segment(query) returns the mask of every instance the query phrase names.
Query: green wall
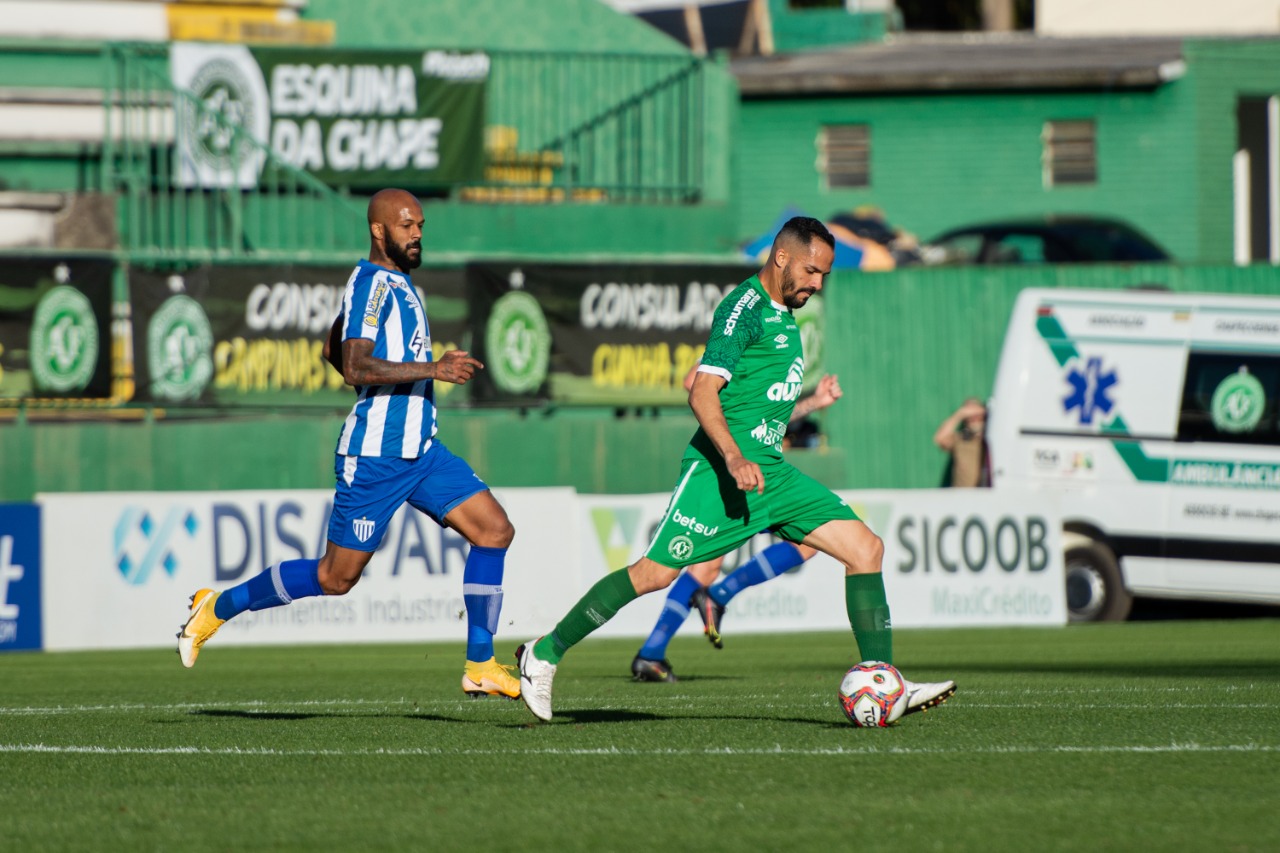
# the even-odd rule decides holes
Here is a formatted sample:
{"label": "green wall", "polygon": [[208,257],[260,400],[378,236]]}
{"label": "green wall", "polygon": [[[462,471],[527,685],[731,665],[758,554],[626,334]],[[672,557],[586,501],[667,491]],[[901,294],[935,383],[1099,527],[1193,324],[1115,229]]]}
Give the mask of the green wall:
{"label": "green wall", "polygon": [[[820,218],[867,203],[882,208],[890,222],[928,239],[948,228],[1001,218],[1050,213],[1086,213],[1120,217],[1148,232],[1182,262],[1227,263],[1233,259],[1233,199],[1232,158],[1237,143],[1236,108],[1239,97],[1280,95],[1280,39],[1184,41],[1184,73],[1154,90],[907,93],[833,97],[745,100],[741,108],[736,173],[740,198],[736,232],[742,240],[759,235],[786,205],[795,205]],[[1040,136],[1044,121],[1092,117],[1097,122],[1099,179],[1095,185],[1048,188],[1042,184]],[[826,190],[816,167],[815,140],[823,124],[866,123],[871,129],[871,187],[854,190]]]}
{"label": "green wall", "polygon": [[[821,218],[868,203],[882,208],[890,222],[928,240],[947,228],[999,218],[1048,212],[1104,214],[1124,218],[1146,230],[1180,260],[1199,257],[1201,233],[1196,222],[1196,166],[1194,81],[1183,79],[1152,92],[915,94],[782,100],[749,100],[742,102],[738,145],[739,237],[758,236],[788,204]],[[1097,121],[1099,182],[1092,186],[1046,188],[1043,184],[1041,131],[1045,121],[1093,117]],[[868,123],[871,137],[871,186],[863,189],[826,190],[816,166],[816,140],[823,124]]]}
{"label": "green wall", "polygon": [[1251,41],[1198,40],[1185,42],[1184,53],[1196,85],[1197,122],[1188,132],[1193,132],[1199,152],[1193,178],[1200,187],[1199,205],[1194,212],[1198,230],[1198,242],[1202,249],[1200,260],[1225,263],[1233,260],[1233,155],[1236,148],[1236,109],[1239,98],[1248,96],[1267,97],[1280,95],[1280,39]]}
{"label": "green wall", "polygon": [[414,48],[421,46],[464,49],[484,49],[630,52],[660,54],[684,54],[688,51],[681,44],[632,16],[621,14],[598,0],[468,0],[464,2],[405,2],[401,0],[310,0],[303,14],[308,19],[336,21],[338,46]]}
{"label": "green wall", "polygon": [[790,0],[769,0],[769,6],[775,51],[782,53],[824,46],[841,45],[883,39],[890,21],[885,13],[863,13],[847,11],[843,4],[829,7],[792,8]]}

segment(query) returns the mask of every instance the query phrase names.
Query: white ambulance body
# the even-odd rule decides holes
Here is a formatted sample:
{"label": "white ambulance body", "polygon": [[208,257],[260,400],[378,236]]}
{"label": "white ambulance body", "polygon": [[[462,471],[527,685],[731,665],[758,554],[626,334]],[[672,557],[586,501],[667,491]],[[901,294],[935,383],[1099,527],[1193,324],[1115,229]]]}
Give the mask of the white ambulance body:
{"label": "white ambulance body", "polygon": [[1029,289],[1020,293],[1009,325],[996,378],[987,425],[994,488],[1058,492],[1063,512],[1068,603],[1072,621],[1124,619],[1134,596],[1280,603],[1280,298],[1132,291]]}

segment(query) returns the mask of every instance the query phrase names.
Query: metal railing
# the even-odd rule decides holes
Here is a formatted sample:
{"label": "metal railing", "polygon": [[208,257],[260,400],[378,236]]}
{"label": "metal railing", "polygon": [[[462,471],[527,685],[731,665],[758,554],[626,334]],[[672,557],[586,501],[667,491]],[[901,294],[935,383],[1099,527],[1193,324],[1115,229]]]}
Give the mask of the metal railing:
{"label": "metal railing", "polygon": [[[281,159],[269,147],[195,95],[172,86],[166,45],[112,44],[105,50],[104,91],[103,191],[118,195],[120,246],[138,260],[272,258],[346,259],[364,249],[363,205]],[[456,200],[483,203],[553,203],[557,202],[691,204],[703,197],[706,61],[688,56],[492,52],[486,99],[486,162],[484,180],[451,190]],[[221,176],[193,175],[177,135],[194,122],[221,143],[224,166]],[[237,187],[239,170],[260,164],[256,179]]]}
{"label": "metal railing", "polygon": [[463,198],[485,188],[539,190],[551,200],[567,200],[683,204],[697,202],[702,195],[706,61],[689,56],[523,53],[494,53],[489,80],[487,115],[488,180],[483,186],[464,189]]}
{"label": "metal railing", "polygon": [[[121,245],[135,260],[256,259],[346,259],[364,250],[364,209],[311,175],[288,164],[250,134],[191,93],[174,88],[169,77],[166,45],[108,45],[104,94],[103,190],[119,196],[119,237]],[[213,176],[189,169],[184,180],[179,125],[199,126],[223,142],[225,165]],[[257,171],[257,178],[242,187],[236,179],[246,167]],[[188,114],[179,122],[179,112]]]}

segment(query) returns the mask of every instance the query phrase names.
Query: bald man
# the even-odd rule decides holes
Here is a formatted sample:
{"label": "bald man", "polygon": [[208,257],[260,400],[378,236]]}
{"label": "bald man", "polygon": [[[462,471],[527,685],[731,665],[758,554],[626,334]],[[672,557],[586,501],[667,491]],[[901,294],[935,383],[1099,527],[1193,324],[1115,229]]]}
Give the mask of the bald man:
{"label": "bald man", "polygon": [[[684,567],[713,559],[737,548],[763,529],[827,554],[845,566],[845,600],[860,659],[892,662],[892,639],[887,601],[881,573],[883,543],[840,497],[787,463],[781,452],[782,439],[802,388],[805,366],[801,337],[793,313],[821,290],[833,264],[834,238],[820,221],[798,216],[782,226],[763,269],[728,294],[715,311],[708,341],[688,398],[699,425],[684,454],[680,480],[644,556],[624,570],[612,572],[596,583],[549,633],[517,649],[523,701],[540,720],[552,718],[552,687],[557,667],[566,651],[614,616],[620,608],[641,595],[668,587]],[[936,706],[955,693],[954,681],[908,684],[907,714]]]}
{"label": "bald man", "polygon": [[338,441],[335,461],[336,487],[325,552],[321,558],[283,561],[241,584],[220,592],[202,588],[192,597],[190,617],[177,637],[183,665],[192,667],[203,645],[225,621],[244,611],[280,607],[302,597],[345,594],[357,583],[395,512],[406,502],[444,527],[456,529],[470,544],[462,582],[468,621],[468,646],[461,687],[469,695],[519,697],[519,683],[508,667],[496,663],[493,646],[501,605],[505,556],[515,532],[503,508],[465,460],[452,454],[437,438],[433,382],[467,383],[483,365],[464,351],[447,351],[434,361],[426,311],[412,284],[409,273],[421,265],[423,213],[419,200],[405,190],[385,189],[372,196],[368,207],[369,257],[356,265],[345,288],[342,312],[333,325],[323,353],[358,394]]}

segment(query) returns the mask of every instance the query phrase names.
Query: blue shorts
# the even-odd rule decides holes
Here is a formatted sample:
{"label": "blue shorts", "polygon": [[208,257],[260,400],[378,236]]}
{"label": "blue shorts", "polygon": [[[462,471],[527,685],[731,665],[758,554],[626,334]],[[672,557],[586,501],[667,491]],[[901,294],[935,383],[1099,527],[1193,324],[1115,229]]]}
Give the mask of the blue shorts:
{"label": "blue shorts", "polygon": [[488,487],[462,458],[452,454],[440,441],[433,441],[424,454],[415,459],[388,457],[335,455],[336,488],[328,530],[328,539],[341,547],[372,553],[378,547],[395,512],[406,502],[443,526],[444,517],[464,501]]}

